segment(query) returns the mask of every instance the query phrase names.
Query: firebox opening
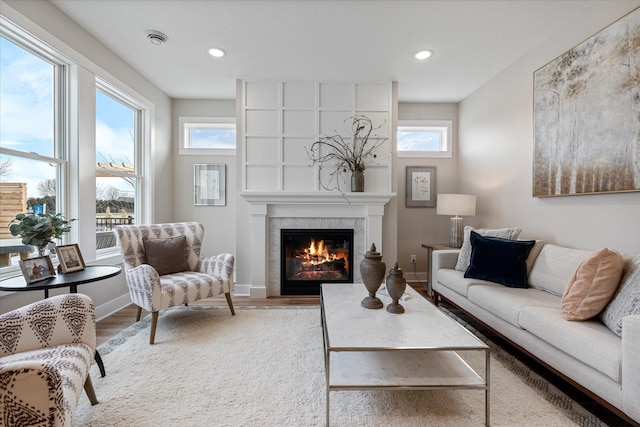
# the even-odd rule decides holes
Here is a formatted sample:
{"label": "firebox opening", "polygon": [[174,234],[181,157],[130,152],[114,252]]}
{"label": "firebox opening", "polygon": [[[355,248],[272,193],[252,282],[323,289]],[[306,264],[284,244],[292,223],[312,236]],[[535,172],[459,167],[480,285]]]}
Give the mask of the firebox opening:
{"label": "firebox opening", "polygon": [[353,229],[281,229],[281,295],[319,295],[321,283],[353,283],[352,259],[353,255]]}

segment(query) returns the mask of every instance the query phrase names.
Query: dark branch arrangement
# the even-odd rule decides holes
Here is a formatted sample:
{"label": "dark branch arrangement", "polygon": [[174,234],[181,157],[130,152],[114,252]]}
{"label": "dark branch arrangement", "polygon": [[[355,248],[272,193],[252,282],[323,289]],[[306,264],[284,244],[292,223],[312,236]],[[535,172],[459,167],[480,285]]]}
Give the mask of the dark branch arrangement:
{"label": "dark branch arrangement", "polygon": [[[374,132],[384,126],[386,121],[377,127],[373,127],[372,121],[365,115],[354,115],[343,121],[352,120],[352,137],[345,139],[336,130],[334,135],[324,136],[313,143],[307,152],[312,162],[312,166],[319,163],[319,180],[321,187],[327,190],[340,190],[340,177],[346,183],[344,176],[347,172],[353,173],[357,171],[364,171],[368,165],[374,162],[377,157],[376,150],[387,141],[387,138],[381,138]],[[332,171],[326,184],[322,180],[322,167],[331,167]]]}

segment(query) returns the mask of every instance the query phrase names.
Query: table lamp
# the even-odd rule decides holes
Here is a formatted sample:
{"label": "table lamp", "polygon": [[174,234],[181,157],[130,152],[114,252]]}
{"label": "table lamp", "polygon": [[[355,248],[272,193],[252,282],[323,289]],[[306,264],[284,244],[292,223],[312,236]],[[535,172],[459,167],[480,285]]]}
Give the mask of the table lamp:
{"label": "table lamp", "polygon": [[476,196],[464,194],[438,194],[437,199],[437,215],[455,215],[450,221],[449,247],[459,248],[462,246],[464,229],[463,224],[463,219],[459,216],[474,216],[476,207]]}

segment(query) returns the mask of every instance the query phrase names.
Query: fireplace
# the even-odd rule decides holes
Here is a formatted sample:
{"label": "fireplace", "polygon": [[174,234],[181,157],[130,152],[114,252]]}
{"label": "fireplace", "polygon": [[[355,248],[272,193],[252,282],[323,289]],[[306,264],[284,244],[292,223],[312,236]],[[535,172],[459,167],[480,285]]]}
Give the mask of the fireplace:
{"label": "fireplace", "polygon": [[281,295],[319,295],[320,283],[353,283],[353,245],[354,233],[353,229],[281,229]]}

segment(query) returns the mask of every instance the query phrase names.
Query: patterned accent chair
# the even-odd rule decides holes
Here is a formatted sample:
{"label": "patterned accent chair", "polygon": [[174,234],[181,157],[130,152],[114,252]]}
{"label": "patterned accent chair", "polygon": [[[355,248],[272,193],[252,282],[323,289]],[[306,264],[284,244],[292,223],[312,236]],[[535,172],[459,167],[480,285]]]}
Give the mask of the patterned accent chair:
{"label": "patterned accent chair", "polygon": [[[132,302],[138,306],[137,322],[140,317],[143,308],[153,314],[150,334],[150,344],[154,344],[159,311],[168,308],[220,295],[224,293],[232,315],[235,313],[231,297],[234,287],[233,277],[234,257],[231,253],[202,258],[200,256],[204,232],[203,225],[195,222],[176,223],[141,225],[119,225],[115,227],[116,237],[124,259],[125,275]],[[184,270],[160,275],[156,269],[162,267],[163,262],[154,254],[155,261],[161,263],[155,268],[148,263],[145,245],[150,240],[157,242],[161,239],[166,241],[185,235],[184,254],[186,265]],[[177,254],[173,252],[170,257],[175,261]]]}
{"label": "patterned accent chair", "polygon": [[46,299],[0,315],[0,426],[70,426],[83,387],[91,403],[98,404],[89,374],[89,369],[94,358],[96,337],[94,304],[88,296],[80,294],[65,294]]}

